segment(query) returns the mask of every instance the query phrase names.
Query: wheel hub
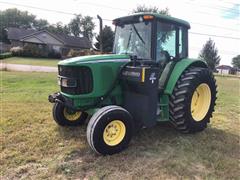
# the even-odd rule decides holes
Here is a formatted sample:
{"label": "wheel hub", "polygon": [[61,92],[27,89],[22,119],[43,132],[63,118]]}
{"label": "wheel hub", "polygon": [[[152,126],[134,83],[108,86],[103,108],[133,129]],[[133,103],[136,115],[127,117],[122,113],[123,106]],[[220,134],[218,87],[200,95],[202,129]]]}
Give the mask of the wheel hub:
{"label": "wheel hub", "polygon": [[206,83],[201,83],[196,89],[193,94],[191,102],[191,112],[193,119],[197,121],[201,121],[206,115],[209,109],[211,102],[211,91],[209,87]]}
{"label": "wheel hub", "polygon": [[82,113],[79,111],[72,111],[66,108],[65,107],[63,113],[65,118],[70,121],[75,121],[79,119]]}
{"label": "wheel hub", "polygon": [[123,122],[119,120],[114,120],[112,121],[106,126],[104,130],[103,137],[105,143],[111,146],[114,146],[120,143],[123,139],[126,133],[126,128]]}

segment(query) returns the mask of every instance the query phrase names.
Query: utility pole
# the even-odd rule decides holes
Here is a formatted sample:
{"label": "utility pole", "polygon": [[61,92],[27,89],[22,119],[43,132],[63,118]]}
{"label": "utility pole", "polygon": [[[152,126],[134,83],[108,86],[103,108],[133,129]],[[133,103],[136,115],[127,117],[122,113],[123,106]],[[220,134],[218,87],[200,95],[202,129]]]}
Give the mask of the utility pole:
{"label": "utility pole", "polygon": [[102,38],[102,19],[98,14],[97,17],[99,19],[100,27],[99,35],[100,37],[100,52],[103,53],[103,49]]}

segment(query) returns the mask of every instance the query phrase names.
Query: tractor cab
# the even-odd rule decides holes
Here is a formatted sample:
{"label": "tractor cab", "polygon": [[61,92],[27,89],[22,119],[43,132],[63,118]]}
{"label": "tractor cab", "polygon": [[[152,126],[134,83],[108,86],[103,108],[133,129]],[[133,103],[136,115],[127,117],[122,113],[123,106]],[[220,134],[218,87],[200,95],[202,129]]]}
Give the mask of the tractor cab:
{"label": "tractor cab", "polygon": [[115,54],[127,54],[131,56],[132,62],[122,70],[122,77],[123,83],[124,103],[123,107],[129,111],[133,116],[141,122],[143,126],[150,127],[156,124],[156,119],[161,119],[162,121],[167,118],[163,113],[163,100],[161,101],[164,97],[163,93],[168,79],[171,74],[176,62],[188,56],[187,37],[188,30],[190,27],[187,22],[174,18],[152,13],[139,13],[134,15],[116,19],[112,22],[116,25],[115,38],[113,52]]}
{"label": "tractor cab", "polygon": [[137,60],[152,61],[156,63],[165,64],[169,61],[173,60],[177,60],[188,57],[188,30],[190,26],[188,22],[178,19],[153,13],[139,13],[131,16],[128,16],[116,19],[112,22],[116,25],[115,38],[113,52],[115,54],[128,54],[137,57]]}

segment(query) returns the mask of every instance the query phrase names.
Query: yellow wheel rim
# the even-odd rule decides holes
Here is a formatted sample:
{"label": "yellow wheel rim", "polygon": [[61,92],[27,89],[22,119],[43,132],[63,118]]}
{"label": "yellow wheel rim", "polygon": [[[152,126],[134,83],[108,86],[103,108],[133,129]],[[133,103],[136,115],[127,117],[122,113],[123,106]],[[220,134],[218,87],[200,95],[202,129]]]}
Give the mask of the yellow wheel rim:
{"label": "yellow wheel rim", "polygon": [[66,109],[68,108],[64,108],[64,109],[63,113],[65,118],[70,121],[75,121],[79,119],[82,113],[79,111],[71,113]]}
{"label": "yellow wheel rim", "polygon": [[126,128],[123,122],[119,120],[114,120],[112,121],[106,126],[104,130],[103,137],[105,143],[110,146],[114,146],[118,144],[122,141],[125,136],[126,132]]}
{"label": "yellow wheel rim", "polygon": [[199,121],[203,120],[207,113],[209,109],[211,101],[211,91],[209,87],[206,83],[203,83],[199,85],[194,92],[193,97],[192,95],[191,106],[191,113],[194,120]]}

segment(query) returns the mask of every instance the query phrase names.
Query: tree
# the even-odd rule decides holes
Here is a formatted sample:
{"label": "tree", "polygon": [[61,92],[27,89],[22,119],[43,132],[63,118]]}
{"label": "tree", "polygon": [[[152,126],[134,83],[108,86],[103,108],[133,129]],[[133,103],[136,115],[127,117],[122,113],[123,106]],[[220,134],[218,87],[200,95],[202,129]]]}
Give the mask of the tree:
{"label": "tree", "polygon": [[60,34],[65,34],[69,35],[70,33],[69,27],[67,25],[63,25],[63,23],[61,22],[57,22],[57,23],[53,25],[49,25],[46,29],[50,32]]}
{"label": "tree", "polygon": [[82,15],[80,14],[78,15],[76,15],[76,17],[72,19],[68,25],[70,31],[73,35],[77,37],[80,36],[81,32],[80,24],[81,24]]}
{"label": "tree", "polygon": [[84,37],[86,37],[91,41],[92,41],[93,35],[93,31],[95,27],[95,24],[93,22],[93,18],[89,16],[82,17],[81,13],[74,18],[72,19],[68,25],[70,31],[74,36],[79,37],[80,35]]}
{"label": "tree", "polygon": [[210,69],[213,71],[215,71],[216,66],[218,66],[220,62],[221,58],[218,54],[218,51],[213,40],[209,39],[203,47],[201,51],[200,50],[199,58],[205,61]]}
{"label": "tree", "polygon": [[21,11],[15,8],[11,9],[8,9],[4,11],[0,11],[0,41],[8,42],[7,37],[6,28],[10,27],[27,28],[31,28],[35,22],[35,16],[31,14],[30,14],[26,11]]}
{"label": "tree", "polygon": [[157,7],[155,6],[151,7],[147,7],[144,5],[140,5],[138,6],[137,7],[137,8],[132,10],[133,13],[144,12],[150,12],[157,13],[170,16],[169,11],[169,9],[168,8],[162,9],[161,10]]}
{"label": "tree", "polygon": [[40,20],[35,20],[33,23],[33,27],[38,30],[46,29],[49,25],[48,21],[43,19],[38,19]]}
{"label": "tree", "polygon": [[27,28],[31,28],[35,21],[36,16],[28,13],[27,11],[21,11],[15,8],[12,9],[8,9],[4,11],[0,11],[0,20],[1,18],[0,24],[1,22],[0,27],[18,27]]}
{"label": "tree", "polygon": [[[111,52],[113,47],[114,35],[114,33],[110,26],[105,26],[102,31],[102,36],[103,48],[103,52]],[[97,50],[101,49],[100,48],[100,36],[99,34],[96,38],[97,42],[94,45]]]}
{"label": "tree", "polygon": [[95,27],[95,24],[93,22],[93,18],[89,16],[84,16],[86,17],[83,17],[80,24],[81,26],[82,35],[87,38],[91,41],[92,41],[93,35],[93,31]]}
{"label": "tree", "polygon": [[234,67],[240,69],[240,55],[237,55],[237,56],[233,58],[231,63],[233,66]]}

